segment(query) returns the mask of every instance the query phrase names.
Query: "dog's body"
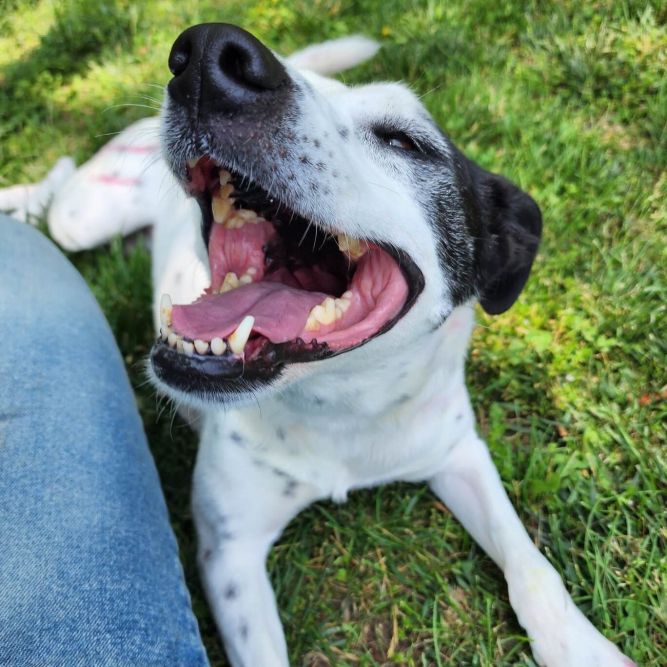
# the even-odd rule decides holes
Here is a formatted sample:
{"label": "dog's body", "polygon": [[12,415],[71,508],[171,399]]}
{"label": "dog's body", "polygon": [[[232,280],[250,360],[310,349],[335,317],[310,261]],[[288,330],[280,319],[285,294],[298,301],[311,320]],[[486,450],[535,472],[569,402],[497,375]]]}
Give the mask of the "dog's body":
{"label": "dog's body", "polygon": [[[473,165],[441,134],[416,98],[402,86],[386,84],[350,89],[337,82],[282,64],[239,29],[202,26],[180,38],[171,58],[177,84],[197,59],[196,96],[171,84],[162,122],[165,159],[179,179],[185,175],[185,162],[206,153],[253,180],[321,229],[392,245],[414,261],[420,277],[401,314],[369,338],[329,357],[278,364],[271,381],[247,380],[230,376],[224,363],[206,353],[197,360],[187,338],[167,338],[163,292],[179,304],[196,299],[211,281],[206,243],[199,231],[201,216],[193,202],[169,193],[154,232],[155,320],[164,340],[153,353],[153,374],[160,387],[187,406],[201,439],[194,479],[193,506],[199,539],[199,561],[207,594],[233,667],[287,667],[287,648],[265,566],[266,554],[287,523],[308,504],[327,497],[342,503],[350,490],[396,481],[427,482],[504,573],[512,605],[529,638],[537,662],[548,667],[626,667],[634,664],[596,631],[571,600],[558,574],[532,543],[510,503],[486,447],[478,435],[464,379],[464,365],[476,299],[491,313],[504,311],[516,298],[528,276],[540,231],[540,213],[533,201],[512,184]],[[204,98],[202,88],[208,63],[206,51],[220,44],[244,55],[226,75],[225,106]],[[303,68],[322,60],[326,71],[336,69],[321,52],[311,51],[292,60]],[[266,84],[267,71],[277,79]],[[366,56],[374,49],[362,43]]]}

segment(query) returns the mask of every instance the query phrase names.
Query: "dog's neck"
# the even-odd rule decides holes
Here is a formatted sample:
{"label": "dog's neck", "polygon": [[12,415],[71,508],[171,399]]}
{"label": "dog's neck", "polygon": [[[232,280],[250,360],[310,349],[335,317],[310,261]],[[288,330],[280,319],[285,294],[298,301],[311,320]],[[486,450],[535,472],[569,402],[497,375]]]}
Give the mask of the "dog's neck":
{"label": "dog's neck", "polygon": [[[290,386],[274,396],[261,401],[257,409],[264,413],[270,413],[280,420],[295,420],[307,428],[310,424],[317,429],[324,422],[349,423],[355,430],[367,424],[371,427],[384,419],[394,421],[403,414],[410,415],[440,399],[446,401],[448,396],[463,389],[465,353],[474,322],[474,312],[470,304],[455,309],[440,328],[424,335],[413,348],[399,358],[367,359],[350,359],[350,364],[341,365],[334,371],[314,374]],[[360,367],[365,368],[363,373],[357,372]],[[363,356],[363,347],[359,351]]]}

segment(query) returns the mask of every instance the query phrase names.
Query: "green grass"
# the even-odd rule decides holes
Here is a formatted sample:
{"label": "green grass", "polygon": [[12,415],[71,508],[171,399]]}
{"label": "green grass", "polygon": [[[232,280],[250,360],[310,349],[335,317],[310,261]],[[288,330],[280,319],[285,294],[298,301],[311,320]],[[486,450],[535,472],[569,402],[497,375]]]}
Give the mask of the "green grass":
{"label": "green grass", "polygon": [[[152,101],[169,76],[165,65],[169,47],[181,29],[200,20],[238,21],[282,52],[325,38],[361,31],[381,40],[384,48],[375,60],[342,77],[347,83],[389,78],[408,82],[454,141],[481,165],[515,179],[540,202],[546,222],[543,246],[527,289],[511,311],[494,319],[481,315],[467,373],[480,424],[510,495],[534,539],[562,573],[575,599],[600,629],[643,666],[667,664],[666,448],[665,243],[667,228],[667,4],[626,0],[554,1],[278,0],[188,3],[153,0],[136,4],[125,0],[55,4],[43,1],[5,0],[0,19],[0,186],[41,177],[61,153],[85,159],[115,131],[151,111]],[[510,610],[502,576],[440,504],[421,486],[401,485],[355,494],[346,506],[318,503],[291,524],[269,560],[294,665],[533,665],[525,637]],[[109,317],[126,360],[164,486],[204,638],[214,665],[226,664],[197,580],[188,493],[196,439],[179,420],[160,414],[153,391],[144,385],[141,364],[151,346],[149,258],[143,244],[117,244],[74,257]]]}

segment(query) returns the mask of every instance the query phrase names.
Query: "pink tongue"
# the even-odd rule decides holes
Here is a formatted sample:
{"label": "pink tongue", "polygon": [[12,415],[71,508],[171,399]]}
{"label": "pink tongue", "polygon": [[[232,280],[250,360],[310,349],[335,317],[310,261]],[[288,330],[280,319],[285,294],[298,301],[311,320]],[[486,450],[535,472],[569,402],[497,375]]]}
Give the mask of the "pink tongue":
{"label": "pink tongue", "polygon": [[173,327],[180,334],[191,339],[211,340],[215,337],[225,338],[234,331],[248,313],[255,317],[253,331],[261,334],[274,343],[280,343],[295,339],[303,331],[307,317],[311,309],[326,298],[327,294],[320,292],[310,292],[294,288],[278,282],[263,281],[243,286],[222,294],[206,295],[189,305],[174,305],[173,310]]}

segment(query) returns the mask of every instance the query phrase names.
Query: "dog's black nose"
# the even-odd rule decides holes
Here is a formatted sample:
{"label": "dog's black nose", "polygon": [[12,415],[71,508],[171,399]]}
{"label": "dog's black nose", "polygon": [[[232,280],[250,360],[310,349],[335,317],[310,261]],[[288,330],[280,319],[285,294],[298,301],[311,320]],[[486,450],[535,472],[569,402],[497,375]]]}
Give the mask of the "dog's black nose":
{"label": "dog's black nose", "polygon": [[266,101],[281,90],[288,78],[285,69],[269,49],[248,32],[236,26],[222,23],[211,23],[197,25],[187,29],[175,41],[169,57],[169,67],[174,76],[168,86],[169,93],[176,102],[189,107],[196,107],[200,112],[217,111],[232,112],[256,104],[261,100]]}

